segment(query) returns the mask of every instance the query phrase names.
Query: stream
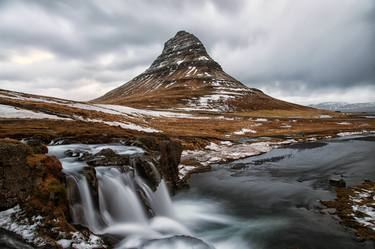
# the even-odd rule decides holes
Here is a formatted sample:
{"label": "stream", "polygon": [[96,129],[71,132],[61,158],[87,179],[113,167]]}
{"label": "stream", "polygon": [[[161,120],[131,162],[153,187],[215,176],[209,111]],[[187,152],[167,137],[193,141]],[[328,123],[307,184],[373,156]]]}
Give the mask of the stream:
{"label": "stream", "polygon": [[[319,211],[323,207],[318,200],[332,200],[335,196],[334,188],[329,185],[330,177],[343,177],[347,185],[352,186],[360,183],[364,180],[375,180],[375,136],[362,137],[358,136],[295,144],[273,150],[265,154],[214,166],[212,171],[193,175],[189,189],[181,191],[171,199],[163,180],[159,185],[156,191],[152,191],[145,181],[134,171],[123,170],[117,167],[95,167],[95,173],[98,184],[98,194],[93,194],[89,187],[88,176],[84,172],[86,164],[64,154],[67,149],[75,149],[95,153],[104,148],[110,148],[120,154],[130,155],[143,153],[141,148],[113,144],[107,145],[88,145],[78,144],[49,146],[49,153],[58,157],[62,162],[64,171],[67,177],[71,216],[74,223],[84,225],[97,234],[109,235],[118,239],[114,248],[121,249],[248,249],[281,249],[365,248],[374,248],[373,242],[357,240],[353,231],[339,224],[339,219]],[[19,242],[0,230],[0,245],[7,245],[6,248],[30,248],[28,247],[12,247]],[[146,211],[145,202],[154,215],[150,216]]]}

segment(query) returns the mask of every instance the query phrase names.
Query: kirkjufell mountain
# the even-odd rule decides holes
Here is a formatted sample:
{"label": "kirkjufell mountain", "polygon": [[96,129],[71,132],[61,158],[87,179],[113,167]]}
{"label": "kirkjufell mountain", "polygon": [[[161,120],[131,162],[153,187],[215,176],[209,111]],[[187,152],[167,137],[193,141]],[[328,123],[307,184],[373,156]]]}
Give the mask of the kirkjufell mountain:
{"label": "kirkjufell mountain", "polygon": [[222,67],[210,57],[201,41],[196,36],[185,31],[179,31],[175,36],[167,41],[162,52],[147,70],[130,81],[98,98],[92,101],[95,103],[118,104],[141,108],[146,108],[167,109],[173,108],[183,110],[192,111],[197,110],[202,111],[222,111],[226,112],[237,111],[272,110],[279,109],[283,110],[304,109],[309,109],[309,108],[290,103],[273,98],[254,88],[250,88],[223,71]]}

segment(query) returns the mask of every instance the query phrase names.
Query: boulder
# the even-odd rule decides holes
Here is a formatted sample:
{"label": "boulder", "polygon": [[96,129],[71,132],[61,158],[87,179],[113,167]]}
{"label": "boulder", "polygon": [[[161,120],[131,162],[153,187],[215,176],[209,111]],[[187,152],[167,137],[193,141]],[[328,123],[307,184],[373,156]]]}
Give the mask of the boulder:
{"label": "boulder", "polygon": [[0,210],[7,209],[17,204],[23,205],[28,209],[37,209],[41,212],[51,213],[51,209],[66,212],[67,210],[64,180],[61,163],[54,157],[43,154],[34,154],[31,146],[14,140],[6,139],[0,139],[0,171],[0,200]]}
{"label": "boulder", "polygon": [[329,179],[329,184],[332,186],[337,187],[344,188],[346,187],[346,183],[344,179],[335,177],[333,177]]}
{"label": "boulder", "polygon": [[179,177],[178,166],[180,162],[182,151],[182,145],[176,141],[170,140],[165,140],[160,142],[159,147],[160,156],[159,163],[160,163],[159,167],[161,174],[170,188],[171,189],[177,189],[179,181]]}
{"label": "boulder", "polygon": [[3,139],[0,142],[0,210],[4,210],[13,207],[19,202],[24,202],[30,196],[33,185],[33,180],[30,176],[32,175],[32,169],[27,165],[26,158],[33,153],[32,152],[31,148],[25,144],[15,141],[17,140]]}
{"label": "boulder", "polygon": [[94,167],[99,166],[120,166],[129,165],[129,156],[121,155],[118,154],[111,149],[107,148],[108,149],[104,149],[97,153],[93,155],[86,155],[85,158],[81,158],[85,160],[86,160],[87,164]]}
{"label": "boulder", "polygon": [[157,167],[158,164],[152,157],[144,155],[145,156],[139,156],[131,158],[131,166],[135,168],[137,173],[144,179],[154,192],[157,188],[161,180],[161,175]]}

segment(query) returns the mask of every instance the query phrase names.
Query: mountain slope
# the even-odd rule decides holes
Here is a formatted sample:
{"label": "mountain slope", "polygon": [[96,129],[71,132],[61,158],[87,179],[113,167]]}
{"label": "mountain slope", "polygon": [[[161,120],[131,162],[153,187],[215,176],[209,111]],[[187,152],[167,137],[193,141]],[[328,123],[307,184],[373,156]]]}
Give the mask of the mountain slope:
{"label": "mountain slope", "polygon": [[179,31],[176,35],[165,43],[163,51],[147,70],[127,83],[109,92],[103,96],[92,101],[96,103],[119,104],[142,108],[159,108],[157,109],[172,108],[186,110],[227,111],[238,111],[271,110],[278,109],[285,110],[298,109],[307,110],[311,108],[301,106],[275,99],[254,88],[249,88],[223,71],[220,65],[209,56],[205,48],[199,39],[193,35],[184,31]]}
{"label": "mountain slope", "polygon": [[324,103],[314,104],[310,105],[310,107],[321,109],[329,110],[332,111],[353,112],[368,112],[375,113],[375,102],[361,103],[355,103],[335,102],[322,102]]}

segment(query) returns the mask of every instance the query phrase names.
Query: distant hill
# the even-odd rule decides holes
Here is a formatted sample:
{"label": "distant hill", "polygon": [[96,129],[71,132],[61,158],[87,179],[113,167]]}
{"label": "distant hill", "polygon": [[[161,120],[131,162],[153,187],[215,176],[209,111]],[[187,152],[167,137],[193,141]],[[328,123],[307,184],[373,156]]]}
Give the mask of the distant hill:
{"label": "distant hill", "polygon": [[179,31],[176,35],[165,43],[164,48],[162,52],[147,70],[127,83],[119,87],[92,101],[93,103],[125,105],[140,108],[173,109],[178,109],[188,111],[215,111],[220,112],[243,111],[266,110],[299,110],[308,111],[314,109],[307,107],[298,105],[276,99],[269,96],[257,89],[248,87],[223,71],[222,67],[209,56],[201,41],[194,35],[184,31]]}
{"label": "distant hill", "polygon": [[314,104],[310,105],[310,107],[327,110],[333,111],[350,112],[366,112],[375,113],[375,102],[361,103],[355,103],[335,102],[322,102],[324,103]]}

